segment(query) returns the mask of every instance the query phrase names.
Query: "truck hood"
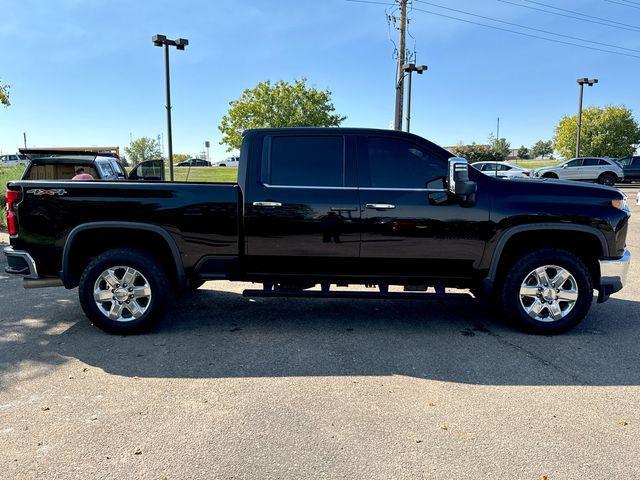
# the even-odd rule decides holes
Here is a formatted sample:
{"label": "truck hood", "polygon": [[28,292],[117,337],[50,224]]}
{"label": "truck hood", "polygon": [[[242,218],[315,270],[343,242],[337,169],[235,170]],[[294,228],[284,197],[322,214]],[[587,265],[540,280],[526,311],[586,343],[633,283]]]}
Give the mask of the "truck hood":
{"label": "truck hood", "polygon": [[547,178],[520,178],[516,177],[505,180],[513,184],[516,189],[524,195],[534,193],[541,195],[545,195],[558,196],[560,201],[569,201],[573,197],[585,198],[620,199],[624,198],[624,194],[619,189],[594,183],[581,182],[568,180],[563,180]]}

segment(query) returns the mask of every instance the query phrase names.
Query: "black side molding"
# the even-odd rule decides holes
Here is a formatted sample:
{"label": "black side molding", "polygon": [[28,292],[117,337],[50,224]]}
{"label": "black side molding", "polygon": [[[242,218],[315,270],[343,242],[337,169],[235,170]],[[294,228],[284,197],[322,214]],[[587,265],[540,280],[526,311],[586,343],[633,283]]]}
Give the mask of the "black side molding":
{"label": "black side molding", "polygon": [[66,288],[71,288],[73,280],[70,275],[69,262],[70,253],[73,242],[76,236],[81,232],[89,230],[102,229],[121,229],[144,230],[152,232],[161,236],[167,244],[170,249],[175,265],[179,286],[180,288],[184,288],[186,284],[186,276],[179,250],[175,241],[169,232],[159,226],[145,223],[118,221],[104,221],[100,222],[92,222],[81,224],[72,229],[66,239],[63,250],[62,263],[62,273],[61,277]]}

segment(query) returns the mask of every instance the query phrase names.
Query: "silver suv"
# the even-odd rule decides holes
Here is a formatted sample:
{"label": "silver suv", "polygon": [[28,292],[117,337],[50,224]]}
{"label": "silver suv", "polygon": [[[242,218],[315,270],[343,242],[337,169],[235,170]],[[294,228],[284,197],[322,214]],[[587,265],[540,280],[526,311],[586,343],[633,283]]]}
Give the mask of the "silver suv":
{"label": "silver suv", "polygon": [[591,181],[606,185],[612,186],[618,181],[622,180],[624,176],[622,166],[613,159],[609,158],[582,157],[569,160],[559,165],[555,166],[540,168],[534,171],[534,177],[540,177],[570,180]]}

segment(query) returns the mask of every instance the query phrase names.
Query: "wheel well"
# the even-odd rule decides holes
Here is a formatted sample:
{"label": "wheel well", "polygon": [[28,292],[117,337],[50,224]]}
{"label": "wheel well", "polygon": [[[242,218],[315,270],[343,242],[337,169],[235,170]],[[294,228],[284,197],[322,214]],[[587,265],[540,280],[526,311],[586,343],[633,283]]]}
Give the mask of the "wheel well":
{"label": "wheel well", "polygon": [[544,177],[549,178],[558,178],[558,175],[556,173],[552,172],[547,172],[542,175],[543,179]]}
{"label": "wheel well", "polygon": [[65,263],[68,269],[64,273],[70,284],[76,285],[85,267],[91,259],[102,252],[116,248],[140,248],[154,256],[163,267],[169,276],[170,280],[174,287],[179,286],[181,280],[172,249],[163,236],[153,231],[122,228],[97,228],[80,231],[70,239],[71,243],[65,250],[68,256]]}
{"label": "wheel well", "polygon": [[611,175],[617,178],[618,176],[615,172],[611,171],[606,171],[602,173],[601,173],[598,178],[600,178],[606,175]]}
{"label": "wheel well", "polygon": [[605,255],[602,243],[596,235],[586,232],[570,230],[533,230],[517,233],[508,239],[501,252],[495,278],[499,282],[504,276],[509,267],[518,257],[535,249],[542,248],[555,248],[567,250],[580,258],[585,263],[596,285],[600,275],[598,259]]}

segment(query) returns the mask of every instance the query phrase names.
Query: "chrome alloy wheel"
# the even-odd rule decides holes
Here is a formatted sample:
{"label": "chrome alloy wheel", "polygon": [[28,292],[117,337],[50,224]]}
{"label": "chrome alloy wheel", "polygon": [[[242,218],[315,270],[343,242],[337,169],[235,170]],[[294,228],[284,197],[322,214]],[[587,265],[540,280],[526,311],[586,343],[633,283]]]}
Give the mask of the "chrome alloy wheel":
{"label": "chrome alloy wheel", "polygon": [[152,294],[148,280],[138,271],[132,267],[122,266],[114,266],[103,271],[98,277],[94,285],[94,300],[99,310],[109,319],[119,322],[126,322],[134,320],[143,315],[150,305]]}
{"label": "chrome alloy wheel", "polygon": [[578,287],[575,278],[564,268],[554,265],[545,265],[530,272],[525,278],[521,285],[519,293],[520,302],[526,313],[532,318],[541,322],[554,322],[562,319],[573,309],[578,299]]}

